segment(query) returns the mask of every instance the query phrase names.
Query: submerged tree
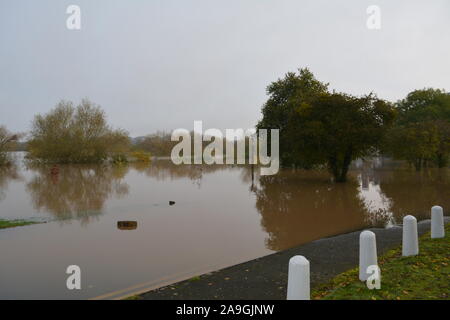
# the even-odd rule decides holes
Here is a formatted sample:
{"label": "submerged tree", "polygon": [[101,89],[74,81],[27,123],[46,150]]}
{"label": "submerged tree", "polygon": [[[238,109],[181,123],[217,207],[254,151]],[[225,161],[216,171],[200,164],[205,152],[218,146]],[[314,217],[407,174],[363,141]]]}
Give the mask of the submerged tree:
{"label": "submerged tree", "polygon": [[7,152],[10,151],[14,143],[19,139],[19,135],[18,134],[14,134],[12,133],[3,126],[0,126],[0,166],[10,164],[11,160]]}
{"label": "submerged tree", "polygon": [[283,166],[294,166],[308,169],[317,166],[326,166],[333,176],[336,182],[345,182],[347,178],[347,173],[352,160],[372,154],[377,150],[385,133],[392,123],[395,117],[395,111],[393,106],[371,94],[360,98],[338,93],[328,93],[327,85],[317,81],[308,69],[302,69],[298,75],[290,74],[269,86],[269,99],[263,108],[263,118],[258,124],[257,128],[280,128],[280,146],[281,162]]}
{"label": "submerged tree", "polygon": [[149,152],[154,156],[170,156],[172,148],[179,142],[171,142],[171,134],[166,132],[158,132],[151,134],[141,138],[140,140],[135,143],[135,149],[139,150],[143,150]]}
{"label": "submerged tree", "polygon": [[428,89],[416,90],[408,94],[406,98],[398,102],[396,106],[399,112],[398,118],[394,127],[389,134],[386,145],[386,152],[392,154],[395,158],[407,160],[415,166],[417,171],[433,161],[439,167],[444,167],[448,165],[450,154],[450,93],[437,89]]}
{"label": "submerged tree", "polygon": [[410,164],[414,165],[417,171],[420,171],[422,167],[426,165],[428,161],[436,155],[439,139],[438,133],[435,127],[429,123],[422,123],[418,122],[402,126],[396,126],[390,130],[385,139],[385,148],[390,155],[397,159],[407,160]]}
{"label": "submerged tree", "polygon": [[45,115],[37,115],[34,120],[31,132],[31,138],[28,145],[30,158],[47,162],[64,163],[91,163],[104,161],[110,155],[123,152],[127,150],[129,143],[128,134],[122,130],[114,130],[107,124],[105,114],[99,106],[95,105],[85,98],[76,108],[70,101],[62,101],[51,111]]}
{"label": "submerged tree", "polygon": [[262,118],[257,125],[257,129],[280,129],[279,142],[279,147],[280,161],[283,166],[289,166],[308,167],[307,163],[302,162],[302,159],[293,154],[292,150],[296,143],[288,133],[290,120],[296,109],[303,104],[307,104],[320,95],[328,92],[328,84],[323,83],[316,79],[312,73],[307,68],[299,70],[298,74],[291,72],[287,73],[283,79],[279,79],[268,86],[266,91],[269,97],[262,109]]}

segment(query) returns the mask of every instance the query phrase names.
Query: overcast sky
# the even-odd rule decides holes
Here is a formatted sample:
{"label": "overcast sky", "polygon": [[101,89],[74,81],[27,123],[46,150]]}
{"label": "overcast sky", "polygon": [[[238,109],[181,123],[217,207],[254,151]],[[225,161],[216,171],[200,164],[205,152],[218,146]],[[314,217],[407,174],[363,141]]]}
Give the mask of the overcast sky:
{"label": "overcast sky", "polygon": [[[309,67],[319,80],[330,83],[331,88],[358,95],[373,91],[383,98],[396,101],[415,88],[432,87],[450,89],[450,0],[415,1],[407,0],[386,1],[344,0],[340,1],[268,0],[45,0],[0,0],[0,123],[15,131],[28,131],[34,114],[47,112],[61,99],[77,101],[86,96],[104,108],[112,125],[129,131],[132,136],[144,135],[159,130],[181,128],[193,129],[193,120],[203,120],[205,128],[252,128],[260,117],[260,109],[266,98],[265,88],[272,81],[300,67]],[[66,9],[71,3],[81,7],[81,30],[68,30]],[[369,30],[366,25],[368,6],[376,4],[381,8],[381,30]]]}

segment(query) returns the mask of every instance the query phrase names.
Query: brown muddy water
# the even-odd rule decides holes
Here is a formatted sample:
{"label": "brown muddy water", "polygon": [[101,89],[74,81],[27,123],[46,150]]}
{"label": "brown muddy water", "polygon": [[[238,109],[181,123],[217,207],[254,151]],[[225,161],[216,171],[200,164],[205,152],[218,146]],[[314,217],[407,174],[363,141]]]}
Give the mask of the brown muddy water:
{"label": "brown muddy water", "polygon": [[[284,170],[277,175],[261,177],[249,167],[227,166],[176,166],[165,160],[156,161],[149,165],[105,166],[65,165],[52,173],[50,166],[25,166],[19,157],[17,167],[0,169],[0,218],[17,219],[22,218],[48,222],[41,224],[0,230],[0,299],[54,299],[116,298],[134,291],[152,288],[259,257],[321,238],[373,226],[388,227],[400,222],[404,215],[412,214],[421,219],[428,219],[431,206],[438,204],[444,207],[444,212],[448,215],[450,184],[450,169],[430,169],[417,173],[404,164],[380,159],[367,162],[357,161],[350,173],[350,182],[343,184],[333,184],[326,173]],[[66,267],[77,264],[81,269],[81,290],[68,290],[66,286]]]}

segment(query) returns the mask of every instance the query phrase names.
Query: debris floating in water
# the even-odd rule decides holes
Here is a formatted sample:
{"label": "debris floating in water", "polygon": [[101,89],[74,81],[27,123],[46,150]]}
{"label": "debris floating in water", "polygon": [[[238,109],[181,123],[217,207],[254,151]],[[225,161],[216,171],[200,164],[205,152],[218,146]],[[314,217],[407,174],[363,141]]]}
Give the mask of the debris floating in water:
{"label": "debris floating in water", "polygon": [[137,229],[137,221],[118,221],[117,224],[117,228],[121,230],[133,230]]}
{"label": "debris floating in water", "polygon": [[175,204],[175,201],[169,201],[169,205],[171,206]]}

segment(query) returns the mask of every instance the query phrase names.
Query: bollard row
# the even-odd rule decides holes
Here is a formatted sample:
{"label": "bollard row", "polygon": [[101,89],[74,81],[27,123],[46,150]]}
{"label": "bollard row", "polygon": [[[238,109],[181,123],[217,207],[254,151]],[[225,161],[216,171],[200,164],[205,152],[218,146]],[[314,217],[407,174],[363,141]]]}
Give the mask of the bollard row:
{"label": "bollard row", "polygon": [[408,215],[403,218],[403,223],[402,246],[402,256],[413,256],[418,254],[419,252],[418,239],[417,220],[414,216]]}
{"label": "bollard row", "polygon": [[[303,256],[298,255],[291,258],[289,262],[287,293],[287,300],[310,300],[310,262]],[[369,266],[378,266],[377,258],[376,237],[374,232],[366,230],[361,233],[359,239],[359,279],[366,282],[369,276],[367,272]],[[402,243],[402,256],[413,256],[418,255],[419,250],[417,220],[413,215],[408,215],[403,218]],[[441,206],[433,206],[431,210],[431,238],[443,238],[445,234],[443,210]]]}
{"label": "bollard row", "polygon": [[287,300],[310,300],[310,265],[308,260],[303,256],[298,255],[291,258],[289,262],[288,278],[287,295]]}
{"label": "bollard row", "polygon": [[367,268],[372,265],[377,265],[376,235],[371,231],[364,231],[360,233],[359,246],[359,279],[362,281],[366,281],[368,277]]}
{"label": "bollard row", "polygon": [[445,235],[444,221],[443,208],[439,206],[433,206],[431,210],[431,238],[443,238]]}

